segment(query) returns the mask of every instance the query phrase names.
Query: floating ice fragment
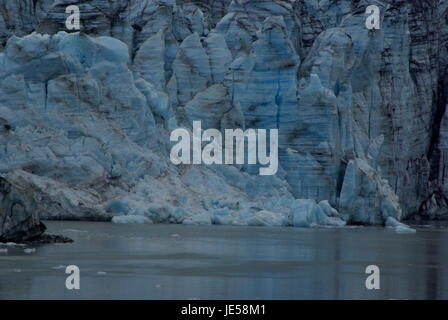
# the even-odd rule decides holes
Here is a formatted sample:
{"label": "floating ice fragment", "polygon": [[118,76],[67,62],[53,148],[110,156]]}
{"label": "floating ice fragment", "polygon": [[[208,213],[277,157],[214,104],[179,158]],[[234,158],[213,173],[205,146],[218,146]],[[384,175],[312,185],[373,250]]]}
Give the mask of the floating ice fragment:
{"label": "floating ice fragment", "polygon": [[58,265],[60,266],[55,266],[51,268],[55,270],[65,269],[67,267],[63,265]]}
{"label": "floating ice fragment", "polygon": [[8,242],[6,243],[0,243],[0,246],[26,246],[23,244],[19,244],[12,242]]}
{"label": "floating ice fragment", "polygon": [[84,230],[70,229],[66,229],[62,231],[66,232],[81,233],[86,233],[89,231]]}

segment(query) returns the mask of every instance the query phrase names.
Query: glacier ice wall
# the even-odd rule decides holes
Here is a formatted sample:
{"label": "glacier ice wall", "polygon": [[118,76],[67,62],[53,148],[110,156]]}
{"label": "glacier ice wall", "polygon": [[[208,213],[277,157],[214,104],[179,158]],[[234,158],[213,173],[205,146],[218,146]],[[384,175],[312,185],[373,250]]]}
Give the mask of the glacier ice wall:
{"label": "glacier ice wall", "polygon": [[[24,211],[37,212],[41,218],[64,219],[108,220],[117,215],[143,215],[155,223],[283,225],[385,224],[389,217],[399,220],[415,215],[437,218],[442,216],[446,207],[448,150],[447,86],[448,2],[443,0],[407,1],[373,1],[381,10],[381,30],[368,30],[365,25],[367,1],[255,0],[190,1],[186,0],[93,0],[89,1],[4,0],[0,7],[0,174],[7,187],[0,197],[2,215],[12,215],[11,200],[18,192]],[[280,169],[275,177],[259,177],[252,166],[173,166],[169,160],[169,131],[179,127],[189,127],[194,120],[201,120],[205,128],[278,128]],[[65,33],[66,5],[78,4],[81,12],[81,33]]]}

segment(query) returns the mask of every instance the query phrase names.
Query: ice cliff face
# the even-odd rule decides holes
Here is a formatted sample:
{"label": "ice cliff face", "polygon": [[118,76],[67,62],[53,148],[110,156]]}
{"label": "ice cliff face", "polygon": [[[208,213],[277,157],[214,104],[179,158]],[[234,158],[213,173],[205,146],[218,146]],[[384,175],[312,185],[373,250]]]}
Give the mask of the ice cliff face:
{"label": "ice cliff face", "polygon": [[[93,1],[5,0],[0,5],[0,111],[0,171],[3,189],[0,198],[0,233],[13,215],[32,224],[25,213],[16,214],[12,204],[20,202],[20,211],[44,218],[109,220],[114,216],[146,216],[145,221],[196,224],[234,224],[294,226],[360,224],[385,224],[388,218],[400,220],[415,214],[435,218],[441,216],[446,205],[448,156],[447,85],[448,46],[447,1],[431,0],[414,2],[396,1],[221,0],[209,1],[139,0]],[[179,127],[190,127],[193,120],[202,120],[203,129],[247,128],[278,129],[280,170],[275,177],[259,177],[254,166],[175,166],[169,162],[169,131]],[[77,4],[81,12],[81,33],[65,33],[66,8],[67,4]],[[381,30],[367,30],[365,9],[372,3],[381,8]]]}

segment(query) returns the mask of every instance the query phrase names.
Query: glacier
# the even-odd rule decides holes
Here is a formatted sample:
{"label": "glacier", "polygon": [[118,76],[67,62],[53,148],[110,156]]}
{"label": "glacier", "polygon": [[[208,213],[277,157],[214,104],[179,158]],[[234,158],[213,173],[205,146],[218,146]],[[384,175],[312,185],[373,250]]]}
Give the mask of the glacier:
{"label": "glacier", "polygon": [[[367,1],[259,0],[93,0],[89,1],[61,0],[4,0],[0,8],[0,227],[0,241],[32,240],[46,230],[41,220],[77,220],[149,223],[208,224],[311,227],[315,226],[378,225],[393,227],[397,232],[408,231],[402,221],[410,218],[439,219],[447,216],[447,132],[448,0],[430,0],[412,2],[397,0],[372,1],[381,9],[381,29],[369,31],[365,26]],[[191,127],[192,121],[201,121],[205,129],[279,129],[279,170],[275,176],[258,176],[258,167],[252,165],[210,166],[174,165],[170,162],[170,131],[182,127]],[[69,33],[65,26],[67,4],[79,5],[81,15],[81,31]]]}

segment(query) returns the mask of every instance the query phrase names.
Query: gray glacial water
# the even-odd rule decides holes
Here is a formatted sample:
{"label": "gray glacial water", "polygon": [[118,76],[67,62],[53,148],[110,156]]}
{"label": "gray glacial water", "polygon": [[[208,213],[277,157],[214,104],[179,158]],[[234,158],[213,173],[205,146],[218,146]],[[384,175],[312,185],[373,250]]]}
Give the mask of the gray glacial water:
{"label": "gray glacial water", "polygon": [[[26,247],[8,246],[8,252],[0,252],[0,299],[361,299],[448,299],[448,229],[432,227],[421,227],[416,234],[397,234],[388,229],[374,228],[311,229],[165,225],[118,225],[110,223],[66,222],[46,222],[50,232],[63,234],[75,240],[74,244],[57,244],[34,246],[36,252],[24,253]],[[372,264],[381,267],[381,290],[368,291],[365,287],[365,268]],[[65,269],[66,265],[78,265],[81,272],[81,290],[70,291],[65,288]]]}

